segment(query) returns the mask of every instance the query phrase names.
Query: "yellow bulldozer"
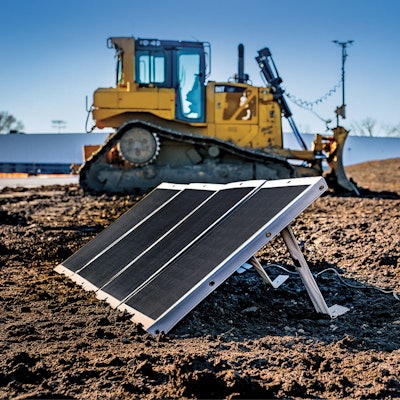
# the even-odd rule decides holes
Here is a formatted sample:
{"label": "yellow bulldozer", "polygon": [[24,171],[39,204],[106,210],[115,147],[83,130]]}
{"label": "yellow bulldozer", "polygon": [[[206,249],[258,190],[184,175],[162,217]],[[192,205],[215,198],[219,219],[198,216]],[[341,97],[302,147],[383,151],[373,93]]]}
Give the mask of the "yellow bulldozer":
{"label": "yellow bulldozer", "polygon": [[[92,192],[121,193],[146,193],[162,182],[185,183],[195,182],[218,183],[256,179],[269,180],[296,177],[325,175],[329,185],[338,190],[354,192],[355,186],[346,177],[342,162],[342,150],[348,133],[343,127],[337,126],[330,135],[316,135],[312,149],[308,149],[293,120],[281,86],[282,82],[268,47],[260,50],[256,59],[266,83],[265,87],[257,87],[250,84],[248,75],[244,73],[244,46],[239,44],[238,71],[234,77],[226,82],[209,81],[211,51],[209,42],[176,41],[127,37],[111,37],[106,44],[116,52],[116,87],[97,89],[94,93],[93,104],[90,110],[95,123],[93,128],[113,128],[113,132],[102,146],[85,148],[85,161],[80,170],[80,183],[84,190]],[[302,150],[292,150],[283,148],[282,117],[287,118]]]}

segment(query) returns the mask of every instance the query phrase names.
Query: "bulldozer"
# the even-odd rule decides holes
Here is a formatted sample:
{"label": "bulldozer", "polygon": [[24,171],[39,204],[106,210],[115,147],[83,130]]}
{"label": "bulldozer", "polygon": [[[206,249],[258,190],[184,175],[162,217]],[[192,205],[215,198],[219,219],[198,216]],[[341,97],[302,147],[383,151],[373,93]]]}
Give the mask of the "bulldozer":
{"label": "bulldozer", "polygon": [[[309,176],[325,176],[330,187],[342,191],[355,191],[355,185],[346,178],[342,160],[342,150],[349,131],[339,125],[328,135],[316,135],[311,149],[308,149],[294,122],[281,85],[282,81],[269,49],[265,47],[259,51],[256,59],[265,82],[265,87],[253,86],[244,70],[244,45],[238,45],[238,69],[234,77],[225,82],[209,81],[211,65],[211,47],[209,42],[148,39],[129,37],[112,37],[107,40],[107,46],[116,51],[116,87],[100,88],[94,91],[92,107],[87,111],[92,114],[94,124],[92,130],[112,127],[113,131],[102,146],[86,146],[84,155],[85,161],[80,169],[80,184],[85,191],[100,193],[122,193],[137,194],[146,193],[162,182],[179,183],[201,182],[206,183],[221,183],[257,179],[269,180]],[[282,117],[287,119],[301,149],[285,149],[283,145]]]}

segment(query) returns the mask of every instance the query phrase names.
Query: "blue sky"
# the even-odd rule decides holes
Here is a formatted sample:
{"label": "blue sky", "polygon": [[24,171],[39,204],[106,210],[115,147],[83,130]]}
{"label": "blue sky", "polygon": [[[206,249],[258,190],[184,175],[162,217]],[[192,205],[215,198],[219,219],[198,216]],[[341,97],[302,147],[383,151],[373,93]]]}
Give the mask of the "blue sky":
{"label": "blue sky", "polygon": [[[346,90],[347,118],[341,123],[348,127],[367,118],[375,119],[378,125],[400,125],[399,95],[400,91],[399,63],[400,55],[400,0],[261,0],[229,1],[203,0],[199,2],[176,0],[172,1],[158,0],[147,1],[129,0],[0,0],[1,19],[0,34],[2,41],[0,53],[0,111],[7,111],[23,122],[27,133],[45,133],[58,131],[52,125],[51,120],[66,120],[66,127],[62,132],[85,132],[85,95],[91,97],[95,88],[112,86],[114,82],[114,52],[106,47],[106,39],[110,36],[129,36],[165,39],[209,41],[212,47],[212,73],[210,79],[223,82],[235,74],[237,67],[237,45],[242,42],[245,46],[245,68],[254,84],[262,84],[255,58],[259,49],[269,47],[282,77],[285,90],[303,100],[312,101],[322,96],[341,80],[341,49],[331,41],[355,40],[349,49],[346,63]],[[289,101],[296,123],[302,132],[325,132],[325,124],[313,114],[298,107]],[[341,101],[341,87],[329,100],[313,109],[324,119],[335,119],[334,111]]]}

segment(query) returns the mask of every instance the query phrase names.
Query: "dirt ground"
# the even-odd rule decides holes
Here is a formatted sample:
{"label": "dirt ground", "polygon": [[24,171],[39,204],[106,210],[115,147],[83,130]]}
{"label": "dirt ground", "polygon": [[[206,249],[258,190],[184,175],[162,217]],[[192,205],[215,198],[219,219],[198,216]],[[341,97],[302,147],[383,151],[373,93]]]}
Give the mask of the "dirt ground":
{"label": "dirt ground", "polygon": [[[253,270],[240,274],[236,273],[182,320],[169,334],[154,338],[129,320],[129,315],[116,311],[53,269],[139,200],[132,196],[86,196],[77,185],[31,188],[1,189],[0,197],[0,399],[124,399],[189,398],[380,399],[400,399],[400,158],[361,164],[347,168],[348,175],[363,188],[361,197],[327,194],[317,200],[293,222],[293,228],[328,305],[339,304],[350,308],[349,313],[332,320],[315,312],[298,275],[292,274],[287,282],[277,289],[269,288]],[[273,277],[282,272],[281,267],[295,271],[281,239],[276,238],[259,252],[258,256]]]}

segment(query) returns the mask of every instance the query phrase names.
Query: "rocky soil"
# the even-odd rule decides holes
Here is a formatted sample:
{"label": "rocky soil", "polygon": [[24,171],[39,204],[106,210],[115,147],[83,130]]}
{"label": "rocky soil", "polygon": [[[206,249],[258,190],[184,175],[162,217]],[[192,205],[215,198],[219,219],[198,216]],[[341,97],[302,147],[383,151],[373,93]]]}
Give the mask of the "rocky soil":
{"label": "rocky soil", "polygon": [[[347,168],[347,173],[363,188],[361,197],[327,194],[317,200],[294,222],[293,228],[327,303],[345,305],[351,310],[333,321],[315,312],[298,275],[292,274],[287,282],[277,289],[269,288],[252,269],[240,275],[236,273],[182,320],[169,334],[154,338],[129,320],[129,315],[117,311],[65,277],[54,272],[54,267],[67,258],[132,206],[139,198],[131,196],[86,196],[77,185],[33,188],[1,189],[0,197],[0,399],[116,399],[195,398],[374,399],[400,399],[400,158],[361,164]],[[276,238],[259,252],[259,258],[272,276],[282,273],[281,267],[293,272],[294,268],[281,239]]]}

